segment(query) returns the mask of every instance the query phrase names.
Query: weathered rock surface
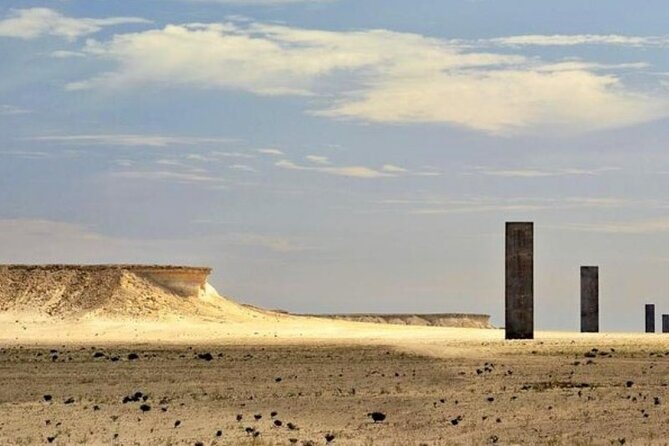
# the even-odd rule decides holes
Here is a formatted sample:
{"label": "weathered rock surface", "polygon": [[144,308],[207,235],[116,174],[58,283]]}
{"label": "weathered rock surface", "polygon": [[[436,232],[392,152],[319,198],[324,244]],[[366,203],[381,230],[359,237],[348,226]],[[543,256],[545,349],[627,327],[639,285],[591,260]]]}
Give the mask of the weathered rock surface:
{"label": "weathered rock surface", "polygon": [[342,314],[320,315],[310,315],[310,316],[352,321],[404,325],[432,326],[445,327],[482,328],[493,328],[490,322],[490,316],[485,314],[449,313],[433,314]]}
{"label": "weathered rock surface", "polygon": [[71,316],[78,317],[86,315],[150,318],[165,316],[221,316],[228,310],[234,310],[232,314],[246,311],[238,305],[219,296],[206,282],[211,269],[200,267],[142,265],[0,265],[0,311],[27,312],[55,316]]}

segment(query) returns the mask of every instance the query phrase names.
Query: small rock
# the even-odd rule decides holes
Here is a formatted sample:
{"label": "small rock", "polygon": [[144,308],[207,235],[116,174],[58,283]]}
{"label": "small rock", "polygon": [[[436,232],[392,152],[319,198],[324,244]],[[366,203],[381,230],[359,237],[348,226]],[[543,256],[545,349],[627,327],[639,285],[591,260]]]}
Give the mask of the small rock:
{"label": "small rock", "polygon": [[372,412],[367,414],[370,418],[371,417],[374,423],[382,422],[386,419],[386,415],[384,413],[380,412]]}

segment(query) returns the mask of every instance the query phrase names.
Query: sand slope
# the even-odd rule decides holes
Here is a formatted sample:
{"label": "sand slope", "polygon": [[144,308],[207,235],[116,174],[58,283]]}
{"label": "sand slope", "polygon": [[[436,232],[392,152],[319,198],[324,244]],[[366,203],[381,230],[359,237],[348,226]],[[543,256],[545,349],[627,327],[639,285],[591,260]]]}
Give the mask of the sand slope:
{"label": "sand slope", "polygon": [[103,318],[149,320],[159,320],[193,318],[211,319],[223,322],[249,320],[260,313],[222,297],[207,283],[197,296],[185,297],[156,282],[125,269],[79,270],[73,269],[51,270],[36,270],[5,269],[0,276],[0,312],[28,314],[34,317],[50,317],[56,319],[80,319]]}

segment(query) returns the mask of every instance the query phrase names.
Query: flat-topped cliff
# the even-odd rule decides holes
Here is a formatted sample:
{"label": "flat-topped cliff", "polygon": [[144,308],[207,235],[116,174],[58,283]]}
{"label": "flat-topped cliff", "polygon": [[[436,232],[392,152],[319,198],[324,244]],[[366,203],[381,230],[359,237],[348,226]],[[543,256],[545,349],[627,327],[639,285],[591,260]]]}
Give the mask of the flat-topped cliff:
{"label": "flat-topped cliff", "polygon": [[490,315],[484,314],[454,313],[403,314],[381,313],[382,314],[370,313],[359,313],[357,314],[315,314],[309,316],[332,319],[389,324],[423,326],[453,327],[472,328],[492,328],[490,321]]}
{"label": "flat-topped cliff", "polygon": [[70,272],[78,272],[91,274],[96,273],[115,273],[126,271],[152,281],[176,294],[186,297],[196,297],[200,292],[204,291],[207,279],[211,272],[211,268],[203,267],[164,265],[109,264],[83,265],[65,264],[25,265],[12,264],[8,265],[0,265],[0,275],[4,272],[15,275],[22,275],[36,277],[42,275],[59,275]]}
{"label": "flat-topped cliff", "polygon": [[224,320],[247,311],[237,304],[219,296],[206,281],[212,269],[205,267],[158,265],[130,265],[124,264],[90,265],[52,264],[48,265],[0,265],[0,311],[37,313],[52,316],[74,317],[101,315],[120,317],[153,318],[166,316],[181,317],[212,317]]}

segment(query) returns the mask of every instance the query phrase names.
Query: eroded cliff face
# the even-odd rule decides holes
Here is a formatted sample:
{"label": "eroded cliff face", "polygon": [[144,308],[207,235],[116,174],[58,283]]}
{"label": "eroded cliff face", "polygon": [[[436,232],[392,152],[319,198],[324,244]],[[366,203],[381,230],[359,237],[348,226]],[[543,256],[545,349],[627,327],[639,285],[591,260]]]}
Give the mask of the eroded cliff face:
{"label": "eroded cliff face", "polygon": [[176,294],[186,297],[197,297],[205,288],[211,269],[207,267],[199,267],[164,265],[143,265],[121,264],[93,265],[47,264],[49,265],[0,265],[0,274],[8,274],[17,277],[21,276],[25,279],[49,276],[53,278],[65,278],[73,273],[107,275],[117,275],[122,271],[128,272],[152,281],[158,285]]}
{"label": "eroded cliff face", "polygon": [[141,277],[148,279],[165,288],[179,295],[186,297],[196,297],[205,290],[207,279],[211,272],[211,268],[203,267],[165,266],[126,266],[125,269]]}
{"label": "eroded cliff face", "polygon": [[200,307],[208,290],[207,279],[211,272],[210,268],[198,267],[149,265],[2,265],[0,269],[0,311],[23,311],[43,313],[50,315],[78,315],[98,313],[138,316],[168,314],[191,314]]}

